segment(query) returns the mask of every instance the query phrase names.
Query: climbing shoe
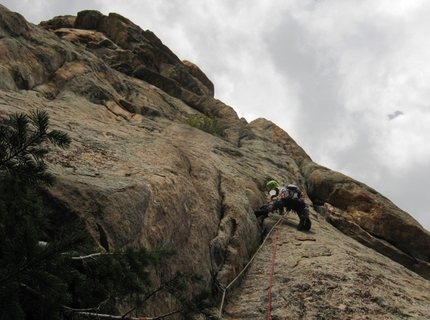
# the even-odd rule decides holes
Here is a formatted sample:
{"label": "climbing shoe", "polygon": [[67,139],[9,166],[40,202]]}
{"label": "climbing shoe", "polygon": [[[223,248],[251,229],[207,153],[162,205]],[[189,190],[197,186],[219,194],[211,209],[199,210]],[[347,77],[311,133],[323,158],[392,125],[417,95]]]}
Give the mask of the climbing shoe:
{"label": "climbing shoe", "polygon": [[297,230],[302,231],[304,229],[306,222],[306,217],[303,215],[302,215],[298,218],[300,218],[299,224],[297,226]]}
{"label": "climbing shoe", "polygon": [[304,230],[310,230],[311,228],[311,224],[312,226],[311,220],[307,217],[306,216],[306,221],[303,227]]}

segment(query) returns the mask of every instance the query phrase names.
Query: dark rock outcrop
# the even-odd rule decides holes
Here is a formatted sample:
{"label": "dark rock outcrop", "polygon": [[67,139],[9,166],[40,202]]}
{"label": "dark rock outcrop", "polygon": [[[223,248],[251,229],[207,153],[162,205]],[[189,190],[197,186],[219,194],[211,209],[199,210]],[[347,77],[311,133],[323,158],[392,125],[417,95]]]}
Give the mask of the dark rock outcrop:
{"label": "dark rock outcrop", "polygon": [[430,235],[411,217],[394,205],[391,201],[367,186],[344,175],[310,164],[304,171],[308,185],[309,196],[323,204],[319,211],[335,226],[341,231],[362,243],[370,247],[420,274],[430,280],[430,253],[428,249],[430,242]]}
{"label": "dark rock outcrop", "polygon": [[[282,129],[265,119],[258,119],[250,123],[238,118],[235,110],[213,97],[214,85],[198,67],[189,62],[183,62],[150,31],[144,31],[127,19],[114,13],[105,16],[96,11],[84,11],[75,16],[57,17],[38,26],[29,23],[21,16],[0,5],[0,116],[40,108],[48,111],[53,126],[68,133],[74,139],[71,148],[65,151],[53,149],[49,159],[50,170],[58,177],[57,185],[47,191],[47,204],[54,214],[76,215],[85,218],[88,230],[98,245],[106,250],[120,249],[127,245],[142,246],[152,249],[165,245],[179,252],[171,265],[164,267],[166,272],[180,270],[204,274],[210,286],[212,267],[221,283],[228,283],[236,277],[256,251],[261,241],[261,228],[253,212],[265,201],[264,184],[268,179],[276,179],[283,183],[295,183],[306,192],[315,226],[309,236],[290,228],[288,234],[293,238],[284,238],[286,251],[280,257],[300,248],[283,267],[277,283],[295,289],[288,291],[296,309],[298,304],[316,312],[325,306],[328,312],[320,314],[321,318],[336,316],[342,311],[360,312],[354,301],[345,302],[342,293],[362,301],[374,298],[384,304],[400,310],[398,314],[421,317],[430,304],[429,299],[418,294],[410,296],[415,309],[405,307],[410,292],[429,288],[430,271],[430,233],[409,215],[373,189],[346,176],[314,163],[302,148]],[[189,117],[200,113],[217,116],[225,134],[221,138],[194,128],[185,122]],[[403,291],[397,286],[398,302],[381,298],[382,291],[391,288],[386,282],[398,280],[397,276],[404,278],[399,282],[409,287]],[[238,311],[239,302],[234,297],[230,294],[227,312],[231,319],[243,319],[249,311]],[[350,288],[358,281],[362,288],[368,283],[376,291],[360,294]],[[332,292],[325,304],[315,300],[318,292]],[[306,285],[296,279],[298,270],[304,274],[313,275]],[[231,289],[246,297],[239,280]],[[370,280],[381,276],[377,264],[383,265],[384,281]],[[256,291],[248,299],[259,299],[260,292]],[[261,261],[257,257],[254,268],[258,270]],[[337,290],[329,289],[340,279]],[[313,238],[302,247],[303,238]],[[341,241],[343,250],[334,249]],[[301,263],[300,255],[307,258],[305,264]],[[353,273],[362,278],[361,282],[353,277]],[[153,305],[154,309],[162,310],[163,306]],[[394,273],[392,278],[385,273]]]}

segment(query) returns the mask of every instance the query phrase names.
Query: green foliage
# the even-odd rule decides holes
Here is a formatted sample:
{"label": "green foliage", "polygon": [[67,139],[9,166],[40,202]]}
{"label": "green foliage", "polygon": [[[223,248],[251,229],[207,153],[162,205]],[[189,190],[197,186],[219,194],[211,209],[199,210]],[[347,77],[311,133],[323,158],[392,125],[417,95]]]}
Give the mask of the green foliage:
{"label": "green foliage", "polygon": [[211,114],[208,115],[208,116],[201,113],[193,115],[191,117],[186,120],[187,124],[204,131],[213,135],[222,137],[223,135],[223,131],[220,120],[215,116]]}
{"label": "green foliage", "polygon": [[[71,271],[64,262],[63,252],[78,248],[88,239],[86,234],[82,232],[66,232],[58,239],[49,239],[45,233],[50,224],[49,220],[43,215],[41,200],[38,190],[38,185],[53,185],[54,177],[46,171],[47,167],[43,160],[48,152],[48,143],[63,148],[69,146],[71,140],[66,134],[59,131],[49,131],[49,117],[45,111],[35,111],[28,114],[14,114],[6,121],[0,125],[0,319],[59,319],[58,306],[69,302],[70,296],[67,292],[67,283],[62,279]],[[42,245],[42,241],[49,241],[49,245]]]}
{"label": "green foliage", "polygon": [[[49,130],[49,118],[46,112],[37,110],[28,114],[14,114],[6,121],[0,124],[0,319],[56,319],[97,317],[97,313],[118,314],[119,307],[137,310],[157,292],[164,291],[176,299],[181,307],[170,312],[180,314],[186,319],[191,319],[210,305],[209,291],[205,290],[195,296],[189,296],[185,283],[192,283],[196,279],[178,274],[155,285],[151,280],[151,276],[165,260],[174,255],[174,251],[162,248],[153,252],[143,248],[127,248],[122,251],[103,253],[94,251],[91,239],[85,230],[84,222],[79,220],[61,226],[53,225],[53,217],[44,214],[41,196],[39,192],[42,185],[51,186],[56,179],[48,173],[44,159],[49,151],[49,145],[65,148],[70,145],[71,140],[67,134],[54,130]],[[55,217],[56,222],[62,218]]]}
{"label": "green foliage", "polygon": [[3,174],[7,173],[12,178],[23,180],[22,183],[42,183],[50,185],[54,182],[53,176],[46,171],[47,167],[44,161],[44,158],[48,152],[46,142],[62,148],[66,148],[70,145],[71,141],[70,137],[65,133],[57,130],[48,131],[49,123],[49,115],[44,111],[37,110],[29,112],[29,115],[21,113],[13,114],[10,119],[0,126],[0,167]]}
{"label": "green foliage", "polygon": [[135,305],[140,307],[143,303],[143,297],[149,294],[152,284],[149,271],[150,267],[157,265],[164,259],[175,254],[173,250],[163,250],[149,251],[142,247],[138,248],[127,248],[123,251],[92,255],[82,258],[74,258],[74,265],[76,269],[80,273],[80,277],[74,280],[72,285],[74,302],[69,306],[74,310],[91,309],[95,311],[107,313],[115,313],[118,306]]}

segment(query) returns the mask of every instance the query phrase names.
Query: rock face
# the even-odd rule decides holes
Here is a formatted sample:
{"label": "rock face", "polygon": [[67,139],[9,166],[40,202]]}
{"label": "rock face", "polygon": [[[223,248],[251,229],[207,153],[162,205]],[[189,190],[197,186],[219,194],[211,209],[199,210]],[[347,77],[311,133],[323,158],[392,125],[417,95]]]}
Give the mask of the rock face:
{"label": "rock face", "polygon": [[[272,319],[428,319],[430,299],[428,295],[430,283],[392,260],[379,254],[374,250],[364,246],[347,236],[339,232],[323,218],[314,215],[312,230],[306,234],[295,229],[298,220],[295,215],[289,214],[277,230],[271,232],[266,243],[258,253],[241,285],[232,293],[223,311],[224,319],[267,319],[268,308]],[[266,222],[269,229],[283,217],[273,214]],[[271,270],[274,253],[273,274]],[[270,281],[272,281],[272,286],[269,292]]]}
{"label": "rock face", "polygon": [[[210,287],[212,268],[221,283],[232,283],[260,246],[262,229],[253,213],[265,201],[264,186],[267,180],[275,179],[283,183],[294,183],[304,190],[311,208],[313,227],[308,234],[295,231],[293,213],[279,229],[272,303],[273,316],[277,319],[332,318],[377,319],[408,317],[427,319],[430,313],[430,299],[426,293],[430,288],[430,234],[414,219],[376,191],[361,183],[315,163],[285,131],[263,118],[249,123],[239,118],[233,108],[214,98],[214,85],[194,63],[179,60],[151,31],[144,31],[127,19],[114,13],[105,16],[95,11],[83,11],[74,16],[56,17],[37,26],[29,23],[21,16],[0,5],[0,116],[39,108],[48,111],[53,128],[67,132],[74,139],[71,148],[65,151],[53,149],[49,159],[50,170],[59,178],[56,186],[46,191],[46,204],[54,214],[85,217],[89,231],[97,244],[105,250],[120,249],[128,245],[143,246],[152,249],[165,245],[179,252],[172,264],[164,267],[165,272],[183,271],[204,274]],[[224,318],[229,319],[262,319],[267,311],[267,278],[260,278],[270,270],[269,252],[273,249],[268,240],[253,262],[250,270],[229,288]],[[224,134],[221,138],[187,124],[187,119],[197,114],[215,115],[221,123]],[[166,307],[158,304],[151,309],[159,314]],[[273,216],[266,222],[273,224]]]}

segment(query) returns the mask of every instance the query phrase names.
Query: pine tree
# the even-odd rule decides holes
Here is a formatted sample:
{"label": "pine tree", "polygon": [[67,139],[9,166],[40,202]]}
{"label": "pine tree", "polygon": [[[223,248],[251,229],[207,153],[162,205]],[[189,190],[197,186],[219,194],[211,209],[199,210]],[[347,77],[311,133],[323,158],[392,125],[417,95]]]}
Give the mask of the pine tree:
{"label": "pine tree", "polygon": [[0,126],[0,282],[0,319],[58,319],[58,306],[69,303],[70,297],[67,293],[67,284],[61,279],[59,269],[55,268],[63,263],[64,258],[61,253],[82,245],[88,238],[84,232],[77,232],[56,241],[50,239],[49,245],[43,245],[42,240],[47,240],[45,232],[50,222],[42,215],[41,199],[38,193],[38,187],[42,185],[52,185],[56,179],[46,171],[47,167],[44,159],[48,152],[48,143],[63,148],[70,146],[71,140],[67,134],[56,130],[49,131],[49,115],[43,111],[37,110],[26,114],[18,113],[13,115]]}

